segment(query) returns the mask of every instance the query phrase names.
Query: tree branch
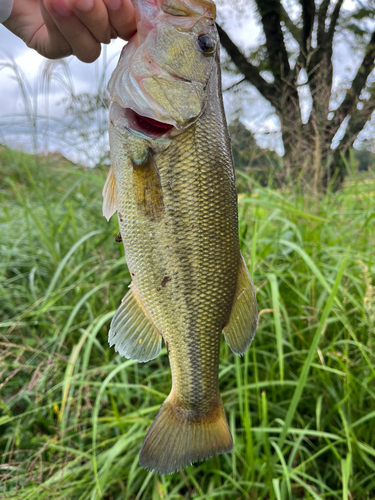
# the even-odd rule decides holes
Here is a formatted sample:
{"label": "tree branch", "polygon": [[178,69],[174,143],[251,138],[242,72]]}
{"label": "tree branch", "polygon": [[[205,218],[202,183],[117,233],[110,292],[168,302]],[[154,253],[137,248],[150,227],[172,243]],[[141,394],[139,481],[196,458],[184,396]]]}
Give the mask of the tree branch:
{"label": "tree branch", "polygon": [[287,12],[284,8],[282,4],[280,4],[280,15],[281,21],[283,21],[286,27],[291,34],[298,43],[300,46],[301,44],[302,34],[302,30],[296,26],[289,16]]}
{"label": "tree branch", "polygon": [[302,17],[303,23],[301,43],[301,47],[304,57],[306,57],[307,52],[311,47],[311,42],[312,32],[314,27],[315,9],[315,4],[314,0],[300,0],[302,8]]}
{"label": "tree branch", "polygon": [[280,0],[255,0],[260,14],[264,32],[265,33],[267,50],[269,56],[270,66],[276,81],[278,81],[288,76],[290,72],[289,60],[281,27],[281,15]]}
{"label": "tree branch", "polygon": [[241,80],[237,82],[236,82],[228,87],[222,90],[223,93],[228,91],[234,88],[239,85],[245,81],[246,81],[246,80],[245,76],[244,78],[241,78]]}
{"label": "tree branch", "polygon": [[362,101],[364,105],[362,109],[355,109],[351,116],[344,135],[337,149],[344,151],[348,149],[353,145],[359,134],[363,129],[366,124],[370,119],[372,115],[375,110],[375,82],[368,90],[370,93],[370,100]]}
{"label": "tree branch", "polygon": [[[321,92],[316,94],[318,100],[322,100],[322,91],[326,96],[332,92],[333,74],[332,55],[333,57],[333,40],[343,2],[343,0],[337,0],[329,20],[329,25],[326,32],[326,26],[328,18],[327,14],[330,4],[330,0],[323,0],[318,11],[317,46],[315,50],[311,52],[311,56],[307,62],[307,68],[308,74],[312,76],[310,79],[310,88],[312,95],[320,88]],[[300,0],[301,2],[307,0]]]}
{"label": "tree branch", "polygon": [[338,20],[342,6],[343,2],[343,0],[338,0],[335,6],[332,14],[330,20],[329,28],[327,34],[327,46],[329,43],[332,47],[333,39]]}
{"label": "tree branch", "polygon": [[258,68],[249,62],[225,31],[218,24],[217,26],[221,44],[228,54],[231,60],[235,65],[239,71],[245,78],[249,82],[259,91],[261,95],[274,104],[277,97],[274,86],[265,81],[259,72]]}
{"label": "tree branch", "polygon": [[325,34],[325,25],[327,16],[327,12],[330,4],[330,0],[322,0],[322,2],[319,8],[318,13],[318,18],[317,39],[317,43],[319,47],[320,45],[324,44]]}
{"label": "tree branch", "polygon": [[334,130],[339,128],[340,125],[347,115],[352,113],[356,108],[360,95],[366,84],[367,78],[375,67],[375,30],[372,34],[370,41],[366,49],[365,55],[350,88],[347,93],[342,103],[334,113],[334,117],[332,121],[334,126]]}

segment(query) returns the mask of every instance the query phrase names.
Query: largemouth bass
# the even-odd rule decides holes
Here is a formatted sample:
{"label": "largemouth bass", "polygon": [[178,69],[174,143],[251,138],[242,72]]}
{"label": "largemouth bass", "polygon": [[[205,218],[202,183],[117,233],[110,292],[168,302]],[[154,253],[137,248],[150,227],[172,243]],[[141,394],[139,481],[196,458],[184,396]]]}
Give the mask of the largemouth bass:
{"label": "largemouth bass", "polygon": [[125,47],[108,86],[111,101],[109,130],[112,165],[103,191],[103,213],[108,219],[116,210],[132,283],[111,323],[109,341],[122,356],[143,362],[153,359],[159,354],[163,337],[168,353],[172,375],[172,390],[160,409],[145,438],[140,454],[140,463],[144,468],[164,474],[172,473],[185,465],[231,450],[233,445],[218,387],[219,348],[222,331],[233,352],[241,356],[251,344],[257,324],[257,309],[254,287],[240,251],[238,237],[237,198],[230,142],[223,108],[219,59],[219,40],[215,25],[215,4],[210,0],[133,0],[138,22],[138,32]]}

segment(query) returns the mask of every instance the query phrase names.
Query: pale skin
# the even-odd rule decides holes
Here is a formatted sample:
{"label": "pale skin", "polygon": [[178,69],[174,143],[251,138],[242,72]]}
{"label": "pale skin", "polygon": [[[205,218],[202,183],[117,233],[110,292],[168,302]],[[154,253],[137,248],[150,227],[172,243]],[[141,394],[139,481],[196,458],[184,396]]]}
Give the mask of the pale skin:
{"label": "pale skin", "polygon": [[133,6],[130,0],[14,0],[13,8],[10,17],[3,25],[25,42],[27,46],[33,49],[46,58],[55,59],[73,55],[83,62],[89,63],[94,61],[99,57],[101,50],[101,43],[109,43],[111,39],[119,37],[125,40],[129,40],[136,30],[136,24]]}

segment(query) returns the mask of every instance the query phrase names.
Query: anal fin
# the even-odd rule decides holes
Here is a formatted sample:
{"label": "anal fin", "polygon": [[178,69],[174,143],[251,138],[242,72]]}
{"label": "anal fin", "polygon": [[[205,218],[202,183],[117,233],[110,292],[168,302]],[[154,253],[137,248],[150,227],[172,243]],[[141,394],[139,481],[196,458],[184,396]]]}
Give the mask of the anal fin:
{"label": "anal fin", "polygon": [[124,298],[120,306],[113,317],[110,328],[108,339],[110,346],[114,346],[116,351],[122,356],[126,358],[136,360],[140,362],[145,362],[155,358],[160,353],[162,336],[158,331],[142,305],[141,301],[134,288],[131,288]]}
{"label": "anal fin", "polygon": [[255,334],[258,319],[256,296],[254,286],[250,275],[245,263],[242,254],[241,256],[238,279],[236,291],[233,305],[229,320],[223,331],[226,341],[234,353],[238,355],[243,355],[250,346]]}

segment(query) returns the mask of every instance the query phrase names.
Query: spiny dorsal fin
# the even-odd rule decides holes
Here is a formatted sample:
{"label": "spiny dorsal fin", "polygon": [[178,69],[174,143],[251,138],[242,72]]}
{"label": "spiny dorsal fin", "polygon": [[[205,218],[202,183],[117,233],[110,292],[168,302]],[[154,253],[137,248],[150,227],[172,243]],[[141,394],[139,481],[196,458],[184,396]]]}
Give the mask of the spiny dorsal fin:
{"label": "spiny dorsal fin", "polygon": [[258,319],[256,297],[253,283],[245,263],[242,254],[241,256],[238,279],[234,302],[228,324],[223,329],[225,339],[233,352],[238,355],[243,355],[249,347],[254,337]]}
{"label": "spiny dorsal fin", "polygon": [[108,221],[111,217],[117,210],[117,202],[116,183],[113,168],[111,164],[107,177],[102,193],[103,197],[103,208],[102,206],[103,215]]}
{"label": "spiny dorsal fin", "polygon": [[161,349],[161,341],[162,337],[156,328],[143,307],[140,299],[133,286],[126,295],[112,320],[108,339],[110,346],[114,346],[116,351],[122,356],[128,359],[132,359],[141,362],[145,362],[157,357]]}

